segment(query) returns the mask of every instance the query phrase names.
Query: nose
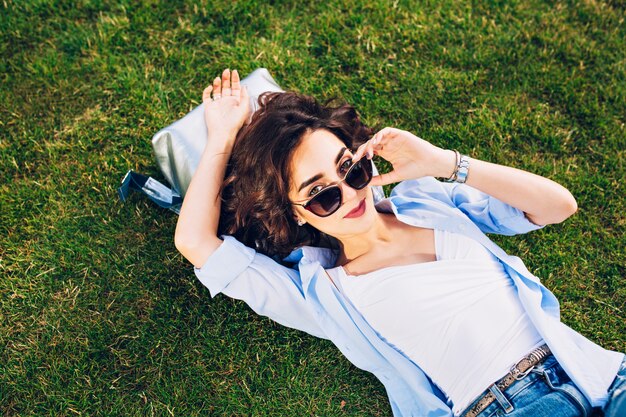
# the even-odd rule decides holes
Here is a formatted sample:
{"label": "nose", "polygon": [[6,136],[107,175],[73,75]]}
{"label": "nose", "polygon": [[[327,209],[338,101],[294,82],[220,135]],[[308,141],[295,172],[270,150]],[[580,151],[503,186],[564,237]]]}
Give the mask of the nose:
{"label": "nose", "polygon": [[344,180],[339,186],[341,189],[344,204],[349,201],[352,201],[357,198],[358,194],[360,190],[357,190],[348,185]]}

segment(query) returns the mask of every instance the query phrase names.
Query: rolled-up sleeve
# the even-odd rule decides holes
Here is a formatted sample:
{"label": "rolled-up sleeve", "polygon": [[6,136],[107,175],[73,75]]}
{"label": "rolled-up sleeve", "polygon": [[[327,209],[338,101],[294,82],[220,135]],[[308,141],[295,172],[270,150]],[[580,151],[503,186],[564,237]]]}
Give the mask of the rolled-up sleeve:
{"label": "rolled-up sleeve", "polygon": [[447,187],[451,199],[454,205],[476,223],[483,232],[488,233],[495,233],[505,235],[513,235],[526,233],[543,227],[532,222],[528,219],[523,211],[508,204],[498,199],[465,184],[442,183],[442,186]]}
{"label": "rolled-up sleeve", "polygon": [[531,222],[526,216],[524,212],[502,201],[466,184],[440,182],[432,177],[424,177],[417,180],[404,181],[394,189],[394,193],[405,197],[424,198],[438,201],[452,208],[458,209],[462,212],[485,233],[493,233],[505,235],[522,234],[545,227]]}
{"label": "rolled-up sleeve", "polygon": [[194,268],[194,272],[202,284],[208,288],[212,297],[222,293],[232,298],[243,300],[258,314],[266,316],[283,325],[300,330],[321,338],[327,338],[317,323],[313,314],[312,308],[304,297],[300,282],[299,271],[281,265],[270,258],[244,245],[231,236],[223,236],[224,240],[218,249],[214,251],[201,268]]}
{"label": "rolled-up sleeve", "polygon": [[236,278],[248,268],[254,259],[255,253],[253,249],[247,247],[239,242],[231,236],[224,236],[224,240],[220,246],[212,254],[201,268],[194,267],[194,272],[202,284],[209,289],[211,296],[214,297],[222,291],[232,280]]}

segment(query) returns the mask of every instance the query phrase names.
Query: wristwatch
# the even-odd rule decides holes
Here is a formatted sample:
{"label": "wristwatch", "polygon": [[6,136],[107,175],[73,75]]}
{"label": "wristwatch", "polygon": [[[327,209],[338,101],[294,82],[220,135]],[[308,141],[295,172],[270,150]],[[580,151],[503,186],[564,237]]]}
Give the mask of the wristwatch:
{"label": "wristwatch", "polygon": [[469,172],[470,161],[468,156],[460,154],[455,148],[454,150],[456,157],[456,166],[454,171],[450,177],[444,180],[445,182],[449,182],[466,183]]}

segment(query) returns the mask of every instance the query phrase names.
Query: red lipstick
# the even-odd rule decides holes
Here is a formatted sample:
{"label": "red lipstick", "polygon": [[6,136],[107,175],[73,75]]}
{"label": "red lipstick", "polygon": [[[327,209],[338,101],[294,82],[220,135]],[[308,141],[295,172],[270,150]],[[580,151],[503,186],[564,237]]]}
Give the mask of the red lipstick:
{"label": "red lipstick", "polygon": [[366,207],[366,200],[365,198],[359,203],[360,204],[344,216],[344,218],[357,218],[363,215],[365,211]]}

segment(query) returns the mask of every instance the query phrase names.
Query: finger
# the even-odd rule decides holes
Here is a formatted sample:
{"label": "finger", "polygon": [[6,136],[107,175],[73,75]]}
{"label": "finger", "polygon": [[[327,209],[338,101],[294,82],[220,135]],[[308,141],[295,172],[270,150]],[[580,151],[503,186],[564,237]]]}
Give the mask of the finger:
{"label": "finger", "polygon": [[241,89],[240,78],[237,70],[233,70],[232,74],[231,83],[232,92],[231,94],[236,97],[239,98],[241,93]]}
{"label": "finger", "polygon": [[368,159],[372,159],[375,154],[376,148],[374,143],[371,140],[367,142],[366,153],[366,155]]}
{"label": "finger", "polygon": [[360,159],[365,156],[369,159],[372,159],[375,153],[375,145],[373,141],[374,140],[368,140],[370,141],[366,142],[359,147],[353,156],[352,161],[356,161]]}
{"label": "finger", "polygon": [[372,139],[376,145],[380,144],[382,141],[391,137],[396,133],[394,128],[389,127],[385,127],[375,134],[373,138]]}
{"label": "finger", "polygon": [[207,101],[211,99],[211,93],[213,89],[213,87],[214,86],[210,85],[203,90],[202,99],[203,102]]}
{"label": "finger", "polygon": [[230,96],[231,94],[231,75],[230,68],[229,70],[228,68],[223,71],[222,76],[222,95],[225,96]]}
{"label": "finger", "polygon": [[244,103],[244,104],[248,103],[249,105],[249,94],[247,86],[243,86],[240,91],[240,103]]}
{"label": "finger", "polygon": [[222,80],[218,77],[216,77],[213,82],[213,96],[220,95],[222,94],[221,81]]}
{"label": "finger", "polygon": [[362,144],[361,144],[354,153],[352,157],[352,162],[357,161],[362,158],[366,150],[367,142],[366,142]]}
{"label": "finger", "polygon": [[380,132],[377,132],[371,139],[374,144],[379,144],[381,140],[381,136]]}

